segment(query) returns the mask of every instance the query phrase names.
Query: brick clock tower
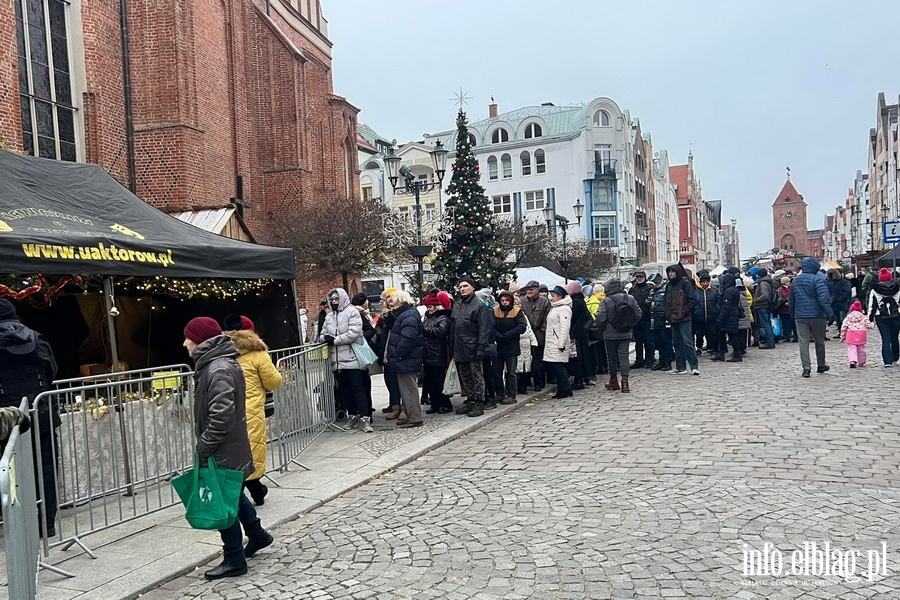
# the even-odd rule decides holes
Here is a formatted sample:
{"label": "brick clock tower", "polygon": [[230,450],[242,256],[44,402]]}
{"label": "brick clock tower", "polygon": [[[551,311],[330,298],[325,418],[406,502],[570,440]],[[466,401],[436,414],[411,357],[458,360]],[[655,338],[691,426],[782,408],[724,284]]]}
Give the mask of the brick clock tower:
{"label": "brick clock tower", "polygon": [[[807,204],[788,178],[772,206],[773,212],[774,248],[801,254],[807,254]],[[796,270],[799,266],[799,260],[786,259],[787,267]]]}

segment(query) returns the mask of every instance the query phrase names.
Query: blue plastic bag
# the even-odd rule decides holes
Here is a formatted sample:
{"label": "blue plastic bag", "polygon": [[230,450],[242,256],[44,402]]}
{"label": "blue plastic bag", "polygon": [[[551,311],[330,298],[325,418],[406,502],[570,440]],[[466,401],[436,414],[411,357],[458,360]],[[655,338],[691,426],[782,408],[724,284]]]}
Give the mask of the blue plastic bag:
{"label": "blue plastic bag", "polygon": [[777,336],[781,335],[782,331],[782,325],[780,317],[776,317],[772,316],[771,319],[771,326],[773,330],[774,335]]}

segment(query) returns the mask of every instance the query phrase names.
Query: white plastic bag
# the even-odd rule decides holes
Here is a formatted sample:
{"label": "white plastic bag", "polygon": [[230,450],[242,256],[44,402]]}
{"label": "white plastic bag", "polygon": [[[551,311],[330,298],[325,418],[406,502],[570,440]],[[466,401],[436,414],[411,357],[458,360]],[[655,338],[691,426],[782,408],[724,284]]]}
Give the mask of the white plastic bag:
{"label": "white plastic bag", "polygon": [[449,365],[447,371],[443,385],[443,393],[448,396],[452,396],[458,394],[462,395],[462,389],[456,365],[455,360],[451,360]]}

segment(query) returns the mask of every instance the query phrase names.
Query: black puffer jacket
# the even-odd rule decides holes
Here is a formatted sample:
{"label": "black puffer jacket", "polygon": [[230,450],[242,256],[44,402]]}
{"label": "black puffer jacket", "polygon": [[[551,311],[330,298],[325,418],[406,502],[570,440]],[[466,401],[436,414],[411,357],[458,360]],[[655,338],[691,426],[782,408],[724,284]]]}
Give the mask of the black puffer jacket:
{"label": "black puffer jacket", "polygon": [[391,329],[388,339],[388,367],[393,371],[400,373],[418,373],[423,363],[425,346],[423,325],[419,314],[416,308],[409,304],[402,304],[393,311],[396,319]]}
{"label": "black puffer jacket", "polygon": [[665,301],[667,286],[667,282],[663,281],[659,287],[655,289],[651,301],[651,329],[663,329],[667,327],[666,310],[666,301]]}
{"label": "black puffer jacket", "polygon": [[461,299],[454,303],[451,315],[451,334],[450,338],[453,359],[457,361],[468,362],[480,361],[491,354],[489,347],[493,345],[493,316],[491,310],[474,295],[467,298]]}
{"label": "black puffer jacket", "polygon": [[648,321],[651,319],[651,310],[652,298],[655,287],[645,281],[643,284],[634,284],[629,293],[636,301],[642,312],[642,316],[641,319]]}
{"label": "black puffer jacket", "polygon": [[741,299],[744,294],[744,287],[739,288],[735,286],[735,277],[728,273],[724,273],[720,279],[720,286],[721,292],[720,309],[717,316],[717,323],[720,330],[730,333],[737,334],[740,329],[740,323],[741,319],[747,317],[742,314]]}
{"label": "black puffer jacket", "polygon": [[429,366],[436,366],[445,367],[449,364],[448,340],[450,332],[450,319],[451,311],[441,309],[430,315],[426,313],[423,324],[425,340],[425,350],[424,365]]}
{"label": "black puffer jacket", "polygon": [[246,389],[243,371],[236,359],[239,353],[232,339],[226,335],[220,335],[209,339],[197,346],[192,355],[196,365],[194,402],[193,406],[197,441],[196,450],[200,456],[202,466],[206,466],[210,456],[214,457],[217,467],[245,472],[245,477],[251,476],[255,471],[247,429],[245,402]]}
{"label": "black puffer jacket", "polygon": [[520,336],[524,334],[527,328],[526,318],[520,308],[514,305],[509,312],[502,311],[499,304],[493,311],[494,316],[495,338],[499,357],[518,356],[521,352],[519,341]]}
{"label": "black puffer jacket", "polygon": [[677,276],[673,279],[669,279],[667,285],[665,314],[669,323],[691,322],[696,304],[696,286],[691,278],[687,274],[681,263],[676,263],[666,269],[667,277],[670,271],[674,271]]}
{"label": "black puffer jacket", "polygon": [[395,321],[396,317],[393,312],[388,310],[382,313],[375,326],[374,344],[375,344],[374,350],[378,358],[379,364],[384,367],[384,359],[386,355],[388,334],[391,330]]}

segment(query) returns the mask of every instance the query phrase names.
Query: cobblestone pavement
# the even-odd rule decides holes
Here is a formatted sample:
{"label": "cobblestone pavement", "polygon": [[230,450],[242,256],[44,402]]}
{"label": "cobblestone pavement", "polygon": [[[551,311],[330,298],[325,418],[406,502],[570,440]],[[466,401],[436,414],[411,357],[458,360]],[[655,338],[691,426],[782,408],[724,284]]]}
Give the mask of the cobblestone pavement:
{"label": "cobblestone pavement", "polygon": [[[563,401],[543,399],[358,489],[275,531],[277,543],[251,560],[248,577],[211,583],[202,580],[202,569],[167,585],[168,593],[190,598],[235,600],[241,598],[468,599],[735,598],[900,598],[900,534],[900,368],[882,368],[877,338],[868,346],[873,362],[865,368],[849,370],[843,343],[828,341],[831,372],[801,380],[797,344],[782,344],[772,351],[751,350],[742,364],[717,364],[701,358],[701,377],[642,371],[633,374],[631,395],[592,388]],[[791,575],[791,553],[808,542],[861,552],[855,566],[863,580],[846,582],[843,576]],[[743,575],[745,547],[763,551],[766,542],[784,555],[780,577]],[[885,541],[887,575],[867,578],[869,549],[881,551]]]}

